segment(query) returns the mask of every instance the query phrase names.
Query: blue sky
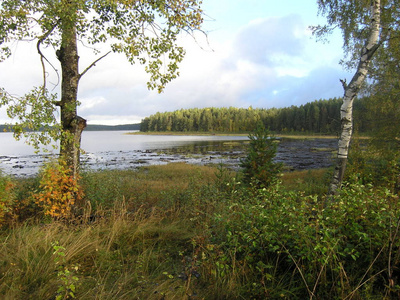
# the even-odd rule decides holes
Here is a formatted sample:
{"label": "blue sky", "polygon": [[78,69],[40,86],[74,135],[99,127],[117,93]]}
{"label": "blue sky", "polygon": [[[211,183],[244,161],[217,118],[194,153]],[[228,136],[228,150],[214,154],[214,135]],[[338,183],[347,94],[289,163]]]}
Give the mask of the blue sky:
{"label": "blue sky", "polygon": [[[100,62],[81,79],[78,97],[82,103],[78,113],[88,120],[88,124],[122,124],[139,122],[145,117],[157,112],[171,111],[182,108],[225,107],[229,106],[270,108],[304,104],[315,100],[342,96],[343,92],[339,79],[350,77],[338,63],[343,56],[341,36],[337,33],[329,38],[330,43],[324,44],[315,40],[308,27],[324,23],[324,17],[318,17],[316,0],[203,0],[203,7],[207,15],[203,30],[208,31],[208,40],[198,33],[196,41],[188,36],[181,36],[181,43],[186,48],[187,54],[180,68],[180,77],[168,85],[162,94],[146,89],[147,76],[140,65],[131,66],[122,55],[113,54]],[[0,65],[0,85],[14,94],[23,94],[32,86],[40,84],[41,76],[40,64],[33,44],[27,45],[20,43],[14,47],[15,55]],[[83,48],[80,53],[81,59],[81,70],[93,60],[93,55]],[[7,121],[3,112],[0,116],[0,124]]]}

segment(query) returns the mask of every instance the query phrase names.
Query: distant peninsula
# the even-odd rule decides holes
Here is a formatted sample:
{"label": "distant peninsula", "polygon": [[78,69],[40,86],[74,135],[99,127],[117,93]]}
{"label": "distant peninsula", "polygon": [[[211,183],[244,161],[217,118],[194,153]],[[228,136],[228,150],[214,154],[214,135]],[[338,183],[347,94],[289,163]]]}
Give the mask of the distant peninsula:
{"label": "distant peninsula", "polygon": [[[136,124],[132,124],[114,125],[93,125],[89,124],[85,129],[85,131],[135,131],[140,130],[140,123]],[[9,125],[0,124],[0,132],[10,132],[11,130]]]}
{"label": "distant peninsula", "polygon": [[90,125],[89,123],[85,129],[85,131],[123,131],[140,130],[140,128],[141,124],[139,123],[138,124],[134,124],[114,125]]}

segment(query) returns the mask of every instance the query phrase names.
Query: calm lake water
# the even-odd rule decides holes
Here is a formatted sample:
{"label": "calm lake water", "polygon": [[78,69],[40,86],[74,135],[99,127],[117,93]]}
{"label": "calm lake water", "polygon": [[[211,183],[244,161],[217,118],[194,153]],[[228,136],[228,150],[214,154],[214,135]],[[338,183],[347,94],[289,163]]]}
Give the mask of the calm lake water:
{"label": "calm lake water", "polygon": [[[83,131],[82,142],[83,153],[81,159],[83,168],[92,169],[121,169],[136,168],[143,165],[164,164],[183,161],[194,164],[216,164],[223,163],[233,168],[237,168],[248,144],[248,138],[244,136],[176,136],[154,135],[130,135],[125,131]],[[336,140],[318,139],[305,140],[291,139],[280,139],[276,160],[284,163],[290,169],[305,169],[330,166],[332,162],[332,153],[336,145]],[[0,133],[0,168],[7,174],[18,176],[30,176],[36,174],[45,160],[58,154],[58,150],[47,149],[51,152],[35,154],[34,149],[22,141],[15,141],[11,133]]]}
{"label": "calm lake water", "polygon": [[[148,135],[130,135],[125,131],[88,131],[83,133],[82,138],[82,147],[84,151],[82,155],[82,162],[85,167],[93,169],[114,168],[134,168],[141,165],[158,164],[164,164],[174,161],[185,161],[194,162],[203,158],[192,155],[189,158],[187,153],[177,153],[176,149],[200,146],[200,147],[212,144],[226,142],[243,141],[248,139],[244,136],[180,136]],[[0,133],[0,168],[7,174],[19,176],[28,176],[36,174],[43,162],[48,158],[57,154],[59,150],[53,150],[51,146],[46,149],[50,152],[41,152],[36,154],[32,146],[25,144],[23,140],[17,141],[13,138],[12,133]],[[174,153],[168,153],[173,150]]]}

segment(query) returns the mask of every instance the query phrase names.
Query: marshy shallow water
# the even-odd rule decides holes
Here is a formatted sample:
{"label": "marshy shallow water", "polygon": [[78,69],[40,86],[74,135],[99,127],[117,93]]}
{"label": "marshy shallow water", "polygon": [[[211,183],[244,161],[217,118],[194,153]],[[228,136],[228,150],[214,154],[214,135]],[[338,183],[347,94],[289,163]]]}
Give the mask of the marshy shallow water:
{"label": "marshy shallow water", "polygon": [[[152,135],[130,135],[123,131],[89,131],[83,133],[82,142],[83,153],[82,158],[83,168],[96,170],[103,169],[129,169],[144,165],[165,164],[172,162],[184,162],[203,165],[222,163],[237,170],[241,159],[245,156],[245,152],[249,142],[247,136],[194,136]],[[286,169],[297,170],[328,167],[332,165],[335,150],[337,146],[337,140],[321,138],[309,139],[297,139],[280,138],[276,161],[284,163]],[[57,151],[53,151],[49,148],[50,152],[35,154],[33,148],[20,141],[15,141],[10,133],[0,133],[0,143],[3,145],[0,150],[0,168],[7,174],[18,176],[30,176],[36,174],[45,160],[56,155]]]}

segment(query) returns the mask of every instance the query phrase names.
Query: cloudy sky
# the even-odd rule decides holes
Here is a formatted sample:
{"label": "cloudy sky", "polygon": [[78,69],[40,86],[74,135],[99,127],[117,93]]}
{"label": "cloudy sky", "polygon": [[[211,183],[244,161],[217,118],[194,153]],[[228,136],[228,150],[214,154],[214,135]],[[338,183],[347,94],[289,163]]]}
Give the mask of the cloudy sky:
{"label": "cloudy sky", "polygon": [[[159,94],[155,91],[148,91],[146,84],[147,76],[140,65],[131,66],[123,55],[113,54],[101,61],[80,80],[79,98],[81,103],[79,114],[87,120],[89,124],[103,124],[114,125],[140,122],[143,118],[157,112],[172,111],[182,108],[225,107],[256,107],[261,108],[284,107],[303,104],[316,100],[342,96],[343,90],[339,80],[350,77],[338,63],[343,55],[341,47],[342,41],[339,33],[330,37],[330,42],[325,44],[315,40],[308,27],[324,23],[324,17],[318,17],[316,0],[204,0],[203,8],[207,16],[203,28],[208,34],[208,41],[200,34],[197,40],[187,36],[182,36],[182,45],[186,48],[187,54],[180,68],[180,77],[168,85],[163,93]],[[0,64],[0,85],[13,94],[20,95],[41,82],[41,68],[34,44],[25,44],[21,42],[13,47],[14,55],[6,61]],[[82,71],[95,57],[89,52],[83,49],[80,53]],[[3,112],[0,112],[0,123],[8,122]]]}

